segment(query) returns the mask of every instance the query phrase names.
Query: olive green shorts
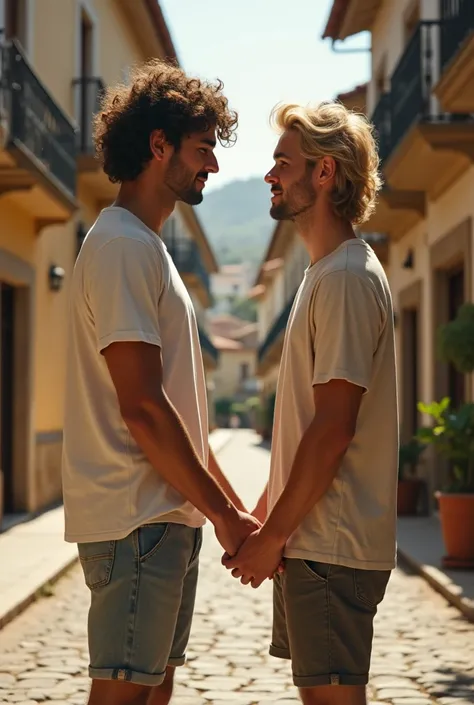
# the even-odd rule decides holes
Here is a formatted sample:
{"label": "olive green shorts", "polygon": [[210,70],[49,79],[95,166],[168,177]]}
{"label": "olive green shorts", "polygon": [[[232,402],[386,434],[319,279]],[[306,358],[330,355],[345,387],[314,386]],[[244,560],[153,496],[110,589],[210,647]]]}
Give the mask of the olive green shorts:
{"label": "olive green shorts", "polygon": [[378,606],[383,599],[391,572],[355,569],[347,567],[297,559],[286,559],[285,572],[274,579],[274,614],[272,644],[269,651],[273,656],[291,660],[294,684],[300,688],[326,685],[364,685],[368,682],[373,638],[373,622]]}

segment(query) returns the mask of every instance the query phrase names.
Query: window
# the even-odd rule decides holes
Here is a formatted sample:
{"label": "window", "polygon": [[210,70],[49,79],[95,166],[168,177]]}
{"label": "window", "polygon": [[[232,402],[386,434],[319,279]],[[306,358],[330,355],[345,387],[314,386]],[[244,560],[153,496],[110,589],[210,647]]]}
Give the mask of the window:
{"label": "window", "polygon": [[240,377],[241,381],[244,381],[248,379],[249,375],[249,364],[247,363],[241,363],[240,368]]}

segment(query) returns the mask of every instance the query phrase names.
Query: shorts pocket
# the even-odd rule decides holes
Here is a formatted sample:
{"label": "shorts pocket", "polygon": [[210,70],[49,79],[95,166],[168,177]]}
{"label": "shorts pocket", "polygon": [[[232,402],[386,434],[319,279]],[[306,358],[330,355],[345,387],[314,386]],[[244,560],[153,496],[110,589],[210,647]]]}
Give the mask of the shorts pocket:
{"label": "shorts pocket", "polygon": [[110,580],[115,557],[115,553],[116,541],[104,541],[102,542],[82,543],[78,545],[79,556],[85,579],[86,585],[92,590],[107,585]]}
{"label": "shorts pocket", "polygon": [[170,523],[156,523],[154,524],[148,524],[141,527],[137,530],[138,536],[139,559],[141,563],[145,562],[147,560],[158,551],[165,541],[170,531]]}
{"label": "shorts pocket", "polygon": [[330,564],[323,563],[309,560],[302,560],[302,563],[307,572],[314,578],[323,584],[327,584],[329,576],[330,568]]}
{"label": "shorts pocket", "polygon": [[376,608],[382,602],[390,576],[390,571],[381,571],[354,569],[354,579],[355,593],[358,600],[371,608]]}

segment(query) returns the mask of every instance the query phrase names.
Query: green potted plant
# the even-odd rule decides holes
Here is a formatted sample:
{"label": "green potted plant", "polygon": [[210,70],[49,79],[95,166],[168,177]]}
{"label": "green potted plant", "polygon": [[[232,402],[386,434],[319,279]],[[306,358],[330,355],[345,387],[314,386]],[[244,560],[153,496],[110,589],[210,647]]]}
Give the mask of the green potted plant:
{"label": "green potted plant", "polygon": [[433,419],[431,425],[421,428],[418,432],[417,437],[421,443],[433,445],[437,453],[449,463],[449,480],[443,488],[436,493],[439,505],[443,537],[447,554],[443,560],[445,567],[474,568],[474,403],[466,403],[458,409],[451,408],[450,399],[446,397],[442,401],[429,404],[418,403],[418,410]]}
{"label": "green potted plant", "polygon": [[408,442],[400,445],[399,452],[398,479],[397,512],[398,516],[411,516],[416,515],[423,481],[416,477],[417,466],[421,455],[425,447],[417,438],[413,438]]}

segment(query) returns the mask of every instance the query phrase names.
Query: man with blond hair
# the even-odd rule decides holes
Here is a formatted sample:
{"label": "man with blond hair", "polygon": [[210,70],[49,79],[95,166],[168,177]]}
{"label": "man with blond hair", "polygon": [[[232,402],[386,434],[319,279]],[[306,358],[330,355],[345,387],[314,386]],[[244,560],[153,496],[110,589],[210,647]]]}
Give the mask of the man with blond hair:
{"label": "man with blond hair", "polygon": [[274,155],[275,165],[265,177],[272,190],[272,218],[293,221],[308,251],[310,261],[289,316],[279,376],[275,410],[270,480],[253,514],[266,522],[248,538],[234,558],[224,557],[224,564],[245,584],[256,586],[274,574],[283,554],[285,558],[285,572],[274,576],[274,619],[271,655],[291,660],[295,685],[299,687],[304,705],[365,705],[375,616],[395,564],[398,427],[393,311],[389,287],[383,268],[371,248],[353,230],[372,214],[380,185],[378,155],[369,122],[336,103],[324,103],[313,109],[290,104],[278,108],[273,115],[281,136]]}

